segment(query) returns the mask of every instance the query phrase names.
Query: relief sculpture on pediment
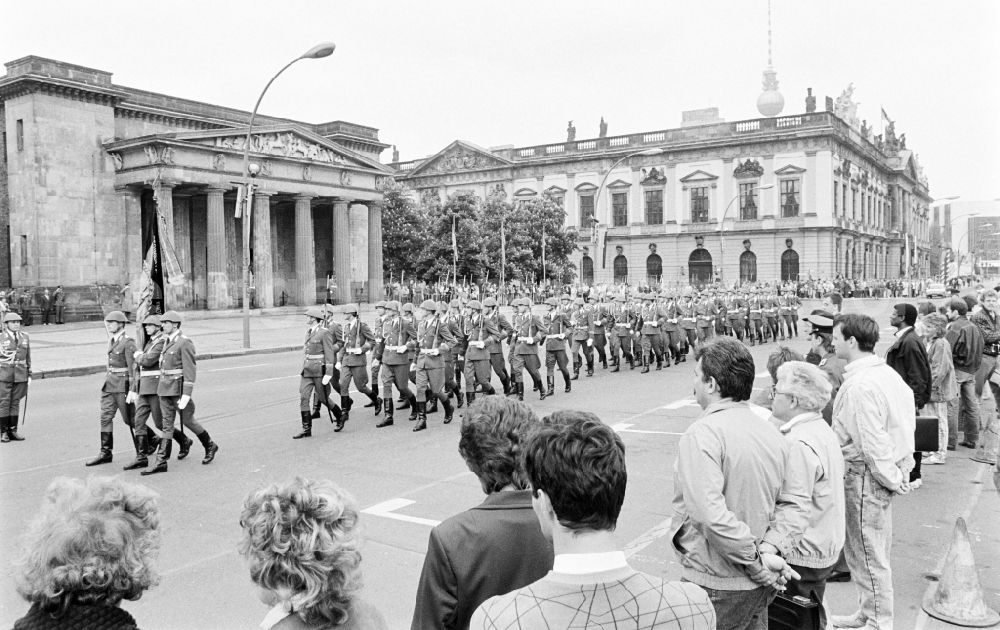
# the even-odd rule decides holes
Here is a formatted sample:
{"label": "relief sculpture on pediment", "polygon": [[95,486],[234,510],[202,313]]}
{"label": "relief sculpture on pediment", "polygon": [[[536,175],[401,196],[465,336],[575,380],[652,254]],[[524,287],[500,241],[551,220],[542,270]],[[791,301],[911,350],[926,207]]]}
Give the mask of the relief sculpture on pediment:
{"label": "relief sculpture on pediment", "polygon": [[[251,137],[250,151],[257,154],[274,155],[286,157],[301,158],[322,162],[346,164],[346,160],[340,155],[331,150],[316,143],[310,142],[291,132],[284,133],[255,134]],[[244,150],[246,143],[245,136],[216,137],[215,146],[240,151]]]}
{"label": "relief sculpture on pediment", "polygon": [[433,172],[440,172],[444,173],[462,170],[469,170],[489,167],[493,161],[482,155],[472,152],[460,149],[444,156],[433,164],[430,170]]}

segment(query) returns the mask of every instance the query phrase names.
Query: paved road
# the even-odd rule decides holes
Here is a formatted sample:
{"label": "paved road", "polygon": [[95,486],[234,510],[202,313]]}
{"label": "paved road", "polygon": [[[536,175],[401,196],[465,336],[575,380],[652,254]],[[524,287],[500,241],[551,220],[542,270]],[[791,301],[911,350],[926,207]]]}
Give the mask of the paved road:
{"label": "paved road", "polygon": [[[170,461],[170,473],[141,479],[161,492],[164,509],[164,542],[161,557],[162,583],[137,602],[125,603],[143,628],[254,628],[266,610],[256,599],[236,546],[240,532],[237,522],[243,496],[257,485],[297,475],[331,478],[352,492],[364,509],[366,596],[384,612],[392,628],[407,628],[430,524],[482,501],[481,490],[457,453],[458,423],[442,426],[440,413],[432,417],[429,430],[413,435],[404,417],[393,428],[374,430],[375,418],[359,405],[345,431],[335,435],[330,424],[319,422],[311,440],[290,440],[297,427],[297,352],[202,361],[195,397],[200,418],[222,449],[209,467],[200,466],[200,445],[185,462]],[[630,480],[617,536],[640,569],[674,578],[680,574],[665,534],[672,491],[671,474],[678,436],[700,413],[691,399],[691,363],[655,372],[598,373],[575,383],[575,392],[538,403],[536,394],[529,396],[539,415],[564,407],[589,409],[620,430],[627,447]],[[955,516],[968,514],[983,581],[994,608],[1000,603],[1000,505],[986,466],[969,461],[969,451],[959,451],[945,467],[927,468],[924,487],[896,503],[894,557],[898,628],[945,627],[919,616],[919,602],[948,545]],[[97,409],[101,375],[35,381],[32,390],[24,443],[0,447],[0,558],[9,559],[16,553],[18,537],[49,481],[57,475],[123,474],[119,467],[131,457],[126,428],[117,423],[114,464],[86,470],[82,463],[96,454],[98,446]],[[15,593],[9,562],[0,569],[0,627],[9,627],[27,608]],[[834,612],[850,612],[855,597],[851,585],[834,584],[827,597]],[[773,345],[751,348],[760,374]],[[890,306],[886,301],[866,306],[885,323]],[[802,338],[790,345],[804,351]]]}

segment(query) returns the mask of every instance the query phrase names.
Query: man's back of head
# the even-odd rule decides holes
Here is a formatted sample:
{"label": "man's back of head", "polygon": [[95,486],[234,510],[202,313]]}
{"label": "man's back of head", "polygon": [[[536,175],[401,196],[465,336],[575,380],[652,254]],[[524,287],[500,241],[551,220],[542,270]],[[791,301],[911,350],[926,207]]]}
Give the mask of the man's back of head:
{"label": "man's back of head", "polygon": [[695,392],[698,403],[704,408],[713,403],[723,399],[730,399],[734,402],[748,401],[752,393],[754,380],[756,375],[754,361],[748,349],[740,342],[730,337],[718,337],[698,348],[695,355],[697,363],[695,374]]}

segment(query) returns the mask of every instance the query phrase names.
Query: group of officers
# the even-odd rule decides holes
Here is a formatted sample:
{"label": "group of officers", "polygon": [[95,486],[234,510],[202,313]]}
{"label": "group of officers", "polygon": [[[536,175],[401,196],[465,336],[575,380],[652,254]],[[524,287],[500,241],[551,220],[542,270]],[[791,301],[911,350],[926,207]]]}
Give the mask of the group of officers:
{"label": "group of officers", "polygon": [[[393,426],[395,410],[408,409],[414,432],[427,429],[427,416],[443,408],[445,425],[452,421],[455,409],[475,400],[477,393],[494,394],[490,373],[497,375],[504,394],[524,400],[526,371],[541,400],[555,394],[555,369],[561,372],[567,394],[586,365],[586,377],[594,376],[595,363],[619,373],[623,362],[646,373],[686,361],[688,352],[715,335],[732,335],[752,345],[797,337],[800,301],[792,290],[756,288],[740,292],[708,289],[703,291],[636,293],[627,296],[550,297],[542,303],[543,313],[535,313],[530,298],[515,299],[510,320],[500,312],[496,299],[441,302],[428,299],[417,305],[392,300],[375,303],[376,318],[372,325],[360,320],[357,305],[312,307],[305,313],[308,322],[299,390],[301,429],[293,439],[311,438],[314,421],[324,406],[338,433],[344,428],[353,406],[350,389],[352,382],[377,417],[385,412],[377,427]],[[540,372],[543,355],[547,370],[544,383]],[[398,407],[393,404],[393,385],[399,393]]]}

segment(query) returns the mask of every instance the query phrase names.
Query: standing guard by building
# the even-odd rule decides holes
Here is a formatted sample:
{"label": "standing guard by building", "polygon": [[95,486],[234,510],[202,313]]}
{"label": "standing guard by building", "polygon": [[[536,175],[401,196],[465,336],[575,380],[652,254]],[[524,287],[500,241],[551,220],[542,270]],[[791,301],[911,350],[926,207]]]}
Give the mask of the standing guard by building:
{"label": "standing guard by building", "polygon": [[[502,341],[510,338],[513,331],[511,324],[504,315],[500,313],[496,299],[488,296],[483,302],[484,317],[491,320],[500,332],[498,338],[488,343],[487,348],[490,353],[490,363],[494,372],[501,381],[504,395],[509,395],[511,391],[511,379],[503,356]],[[513,346],[513,341],[508,342]]]}
{"label": "standing guard by building", "polygon": [[554,396],[554,369],[557,365],[564,379],[566,393],[571,393],[571,381],[568,368],[568,359],[566,353],[566,332],[571,330],[566,314],[559,309],[559,302],[553,297],[545,299],[545,304],[549,310],[543,317],[542,321],[547,331],[545,338],[546,364],[546,396]]}
{"label": "standing guard by building", "polygon": [[17,432],[19,417],[20,401],[26,398],[31,379],[30,339],[27,334],[21,331],[21,315],[9,311],[4,317],[5,332],[0,333],[0,420],[2,427],[0,434],[0,441],[5,442],[25,440]]}
{"label": "standing guard by building", "polygon": [[418,408],[418,420],[413,432],[426,429],[427,404],[428,393],[441,402],[445,410],[444,424],[450,423],[453,417],[453,409],[444,390],[445,377],[444,373],[445,365],[444,355],[456,343],[448,328],[436,313],[438,306],[433,300],[428,299],[421,303],[417,310],[418,325],[417,329],[418,355],[415,363],[411,369],[416,372],[416,400]]}
{"label": "standing guard by building", "polygon": [[[299,389],[302,431],[292,437],[298,439],[311,437],[312,420],[319,416],[318,410],[319,406],[326,406],[338,426],[342,429],[342,410],[332,399],[329,387],[336,373],[335,366],[337,359],[337,345],[330,330],[324,324],[327,314],[318,307],[311,307],[305,312],[309,326],[303,347],[304,357]],[[316,401],[312,403],[314,396]]]}
{"label": "standing guard by building", "polygon": [[495,390],[490,382],[490,346],[500,338],[501,333],[495,322],[482,314],[482,304],[477,300],[471,300],[468,304],[469,314],[464,318],[462,326],[462,335],[466,342],[464,373],[466,402],[471,405],[475,398],[477,384],[484,395],[489,395],[495,394]]}
{"label": "standing guard by building", "polygon": [[107,353],[107,369],[101,391],[100,406],[100,451],[97,457],[85,463],[86,466],[93,466],[112,462],[113,440],[113,421],[116,413],[120,413],[129,430],[136,448],[139,446],[136,442],[133,429],[134,408],[131,403],[130,383],[134,365],[134,355],[137,349],[134,340],[125,333],[125,327],[128,322],[126,315],[120,311],[111,311],[106,316],[104,321],[110,337]]}
{"label": "standing guard by building", "polygon": [[414,422],[419,414],[415,396],[409,388],[410,360],[410,352],[417,346],[416,331],[411,321],[400,316],[401,304],[394,300],[386,303],[386,316],[382,323],[382,347],[381,394],[383,399],[384,419],[376,425],[376,429],[393,425],[393,415],[392,386],[395,385],[402,399],[407,400],[407,406],[411,409],[410,420]]}
{"label": "standing guard by building", "polygon": [[381,401],[368,386],[368,369],[366,353],[375,345],[375,338],[369,327],[358,318],[358,309],[356,304],[348,304],[341,308],[346,315],[342,330],[342,341],[336,368],[340,371],[341,415],[334,432],[339,432],[348,420],[353,401],[350,395],[350,385],[352,380],[360,393],[368,397],[375,407],[375,416],[381,413]]}

